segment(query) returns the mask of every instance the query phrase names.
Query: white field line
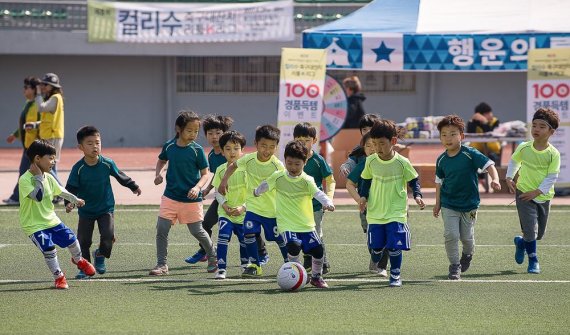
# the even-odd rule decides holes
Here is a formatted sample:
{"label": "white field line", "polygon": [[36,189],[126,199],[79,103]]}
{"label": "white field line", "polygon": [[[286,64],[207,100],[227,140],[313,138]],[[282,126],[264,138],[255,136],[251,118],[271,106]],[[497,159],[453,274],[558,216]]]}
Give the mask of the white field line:
{"label": "white field line", "polygon": [[[220,281],[213,279],[205,279],[207,278],[198,279],[148,278],[100,278],[94,278],[83,280],[74,280],[74,282],[88,283],[107,282],[130,283],[166,283],[170,282],[177,283],[208,282],[214,282],[222,284],[226,282],[231,282],[254,283],[258,282],[267,283],[275,282],[275,279],[262,278],[258,279],[227,279]],[[557,283],[570,284],[570,280],[499,280],[469,279],[453,280],[421,279],[403,279],[403,283],[423,283],[427,282],[438,283],[510,283]],[[387,282],[387,279],[379,278],[351,278],[343,279],[327,278],[326,282],[359,282],[364,283]],[[9,279],[5,280],[0,280],[0,284],[36,283],[52,283],[52,281],[44,280],[22,280],[16,279],[12,280]]]}
{"label": "white field line", "polygon": [[[482,209],[478,210],[478,213],[516,213],[516,206],[511,209]],[[154,212],[158,213],[158,208],[153,209],[151,208],[142,208],[138,209],[128,208],[122,209],[116,209],[116,212]],[[339,209],[334,212],[345,213],[358,213],[358,209]],[[0,212],[17,212],[19,208],[1,208]],[[412,209],[408,212],[415,213],[427,213],[431,211],[426,210],[422,210]],[[570,210],[550,210],[550,213],[570,213]],[[56,212],[63,213],[66,211],[63,209],[56,209]]]}

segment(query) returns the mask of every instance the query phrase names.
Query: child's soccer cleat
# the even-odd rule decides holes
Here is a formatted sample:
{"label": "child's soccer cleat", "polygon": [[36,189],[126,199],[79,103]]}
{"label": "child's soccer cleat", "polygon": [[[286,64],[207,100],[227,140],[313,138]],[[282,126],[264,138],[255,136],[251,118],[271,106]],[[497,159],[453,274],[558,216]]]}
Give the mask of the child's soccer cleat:
{"label": "child's soccer cleat", "polygon": [[226,273],[227,273],[225,269],[218,269],[216,273],[214,278],[218,280],[221,280],[226,279]]}
{"label": "child's soccer cleat", "polygon": [[218,269],[217,260],[216,256],[213,256],[212,258],[208,260],[207,271],[209,273],[214,273]]}
{"label": "child's soccer cleat", "polygon": [[93,253],[93,259],[95,260],[95,264],[94,265],[97,273],[99,274],[103,274],[106,272],[105,257],[101,255],[99,255],[99,249],[96,249]]}
{"label": "child's soccer cleat", "polygon": [[81,269],[75,277],[75,279],[79,279],[78,280],[89,278]]}
{"label": "child's soccer cleat", "polygon": [[312,268],[312,256],[310,255],[304,255],[303,260],[303,266],[307,272],[307,273],[311,272]]}
{"label": "child's soccer cleat", "polygon": [[243,273],[242,272],[242,277],[249,278],[261,277],[263,275],[263,271],[261,267],[255,264],[249,264],[245,269]]}
{"label": "child's soccer cleat", "polygon": [[398,274],[397,276],[392,274],[390,274],[389,285],[391,287],[400,287],[402,286],[402,282],[400,277]]}
{"label": "child's soccer cleat", "polygon": [[378,268],[377,274],[381,277],[387,278],[388,276],[387,270],[386,269]]}
{"label": "child's soccer cleat", "polygon": [[515,250],[515,260],[517,264],[522,264],[524,261],[525,251],[523,238],[521,236],[517,236],[514,238]]}
{"label": "child's soccer cleat", "polygon": [[374,274],[378,273],[379,270],[377,264],[371,259],[370,258],[369,268],[369,272]]}
{"label": "child's soccer cleat", "polygon": [[244,272],[247,267],[248,267],[250,263],[241,263],[240,268],[242,273]]}
{"label": "child's soccer cleat", "polygon": [[461,264],[452,264],[449,266],[449,270],[448,279],[451,280],[459,280],[461,276],[461,268],[462,270]]}
{"label": "child's soccer cleat", "polygon": [[469,269],[472,258],[472,254],[466,254],[462,253],[462,256],[460,260],[461,270],[462,273],[467,271]]}
{"label": "child's soccer cleat", "polygon": [[68,289],[68,285],[64,274],[63,273],[56,279],[55,280],[55,288],[58,289]]}
{"label": "child's soccer cleat", "polygon": [[191,264],[195,264],[199,262],[203,262],[207,261],[207,256],[204,251],[199,250],[199,251],[194,254],[194,255],[189,257],[185,259],[185,262]]}
{"label": "child's soccer cleat", "polygon": [[77,262],[76,263],[72,257],[72,263],[76,265],[78,269],[83,271],[87,276],[91,276],[95,275],[96,271],[94,266],[85,259],[83,257]]}
{"label": "child's soccer cleat", "polygon": [[325,281],[320,275],[315,276],[311,277],[310,282],[310,284],[316,287],[317,288],[324,289],[329,288],[328,284]]}
{"label": "child's soccer cleat", "polygon": [[540,274],[541,271],[540,268],[538,261],[535,261],[529,260],[529,264],[527,270],[528,273],[535,274]]}
{"label": "child's soccer cleat", "polygon": [[157,264],[151,271],[150,269],[149,275],[156,276],[168,275],[168,267],[166,264],[162,265]]}
{"label": "child's soccer cleat", "polygon": [[266,254],[262,256],[261,257],[259,261],[259,262],[261,266],[265,265],[269,262],[269,258],[270,259],[268,254]]}

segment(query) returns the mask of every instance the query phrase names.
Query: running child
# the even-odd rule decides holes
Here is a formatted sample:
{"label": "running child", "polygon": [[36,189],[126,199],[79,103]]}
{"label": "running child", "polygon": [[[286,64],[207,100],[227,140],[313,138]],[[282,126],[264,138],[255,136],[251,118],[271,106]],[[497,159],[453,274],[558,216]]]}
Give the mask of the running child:
{"label": "running child", "polygon": [[[86,205],[78,209],[79,217],[77,236],[81,249],[83,258],[91,262],[90,251],[95,222],[97,222],[100,235],[100,242],[98,248],[93,253],[96,272],[103,275],[106,271],[105,258],[110,258],[114,240],[114,211],[115,201],[109,176],[113,176],[122,186],[129,188],[137,196],[141,194],[139,186],[129,177],[120,170],[112,159],[101,155],[101,136],[99,130],[92,126],[84,126],[77,131],[78,148],[84,153],[84,157],[73,166],[66,185],[66,190],[85,200]],[[71,212],[76,205],[65,200],[66,212]],[[75,279],[83,279],[88,276],[80,270]]]}
{"label": "running child", "polygon": [[217,270],[215,250],[210,237],[202,226],[203,216],[202,191],[208,180],[208,163],[203,148],[195,142],[200,129],[200,120],[197,114],[191,111],[181,111],[175,121],[176,137],[165,143],[158,157],[156,168],[155,186],[163,183],[162,171],[167,163],[166,186],[161,202],[156,228],[157,264],[148,274],[159,276],[168,274],[167,256],[168,242],[168,235],[172,225],[176,223],[185,224],[193,236],[204,246],[208,259],[207,272],[212,273]]}
{"label": "running child", "polygon": [[[516,193],[516,203],[521,229],[523,235],[514,237],[516,263],[520,264],[524,263],[525,251],[528,256],[528,273],[537,274],[541,272],[537,254],[537,241],[542,239],[546,231],[551,199],[554,197],[554,185],[560,172],[560,152],[549,142],[549,138],[553,135],[559,125],[560,121],[558,114],[550,109],[539,108],[533,116],[531,131],[532,140],[519,145],[513,154],[508,166],[507,177],[507,184],[511,193]],[[518,170],[518,180],[513,181]]]}
{"label": "running child", "polygon": [[[340,171],[343,176],[348,176],[358,163],[365,160],[366,156],[363,147],[359,144],[353,148],[348,157],[346,161],[340,166]],[[359,121],[359,127],[361,135],[363,136],[369,132],[373,126],[376,121],[380,120],[379,116],[375,114],[364,114]]]}
{"label": "running child", "polygon": [[316,229],[313,212],[312,199],[315,198],[321,203],[324,210],[334,211],[335,208],[331,199],[321,190],[317,186],[313,177],[306,174],[303,170],[306,162],[309,157],[310,151],[302,141],[292,141],[285,146],[284,156],[286,170],[276,172],[254,190],[254,196],[259,196],[266,192],[276,191],[276,216],[278,229],[286,243],[289,261],[299,262],[299,255],[301,251],[312,256],[312,272],[310,283],[317,288],[329,288],[322,276],[324,260],[324,248]]}
{"label": "running child", "polygon": [[59,266],[55,244],[62,248],[68,248],[72,256],[72,263],[76,264],[79,269],[89,276],[95,275],[95,269],[91,263],[81,256],[81,248],[73,231],[67,227],[55,213],[53,201],[54,196],[60,196],[80,207],[85,204],[84,200],[78,198],[63,188],[49,172],[55,163],[56,148],[45,140],[35,140],[26,151],[31,164],[29,169],[18,180],[19,189],[20,209],[19,214],[20,224],[27,235],[43,254],[46,263],[55,280],[55,289],[68,289],[67,279]]}

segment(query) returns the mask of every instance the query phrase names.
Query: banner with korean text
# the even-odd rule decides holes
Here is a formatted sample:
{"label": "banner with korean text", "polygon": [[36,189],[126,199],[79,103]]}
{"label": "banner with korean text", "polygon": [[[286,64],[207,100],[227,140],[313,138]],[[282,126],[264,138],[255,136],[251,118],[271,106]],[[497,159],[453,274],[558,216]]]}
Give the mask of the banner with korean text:
{"label": "banner with korean text", "polygon": [[554,134],[550,139],[550,143],[554,145],[559,151],[561,155],[561,168],[556,187],[570,187],[570,71],[570,48],[564,48],[562,49],[551,49],[531,50],[529,53],[528,63],[527,100],[527,120],[530,126],[535,111],[540,108],[549,108],[557,112],[560,118],[560,125]]}
{"label": "banner with korean text", "polygon": [[283,159],[284,148],[287,143],[293,139],[293,130],[295,125],[302,122],[310,122],[317,130],[317,137],[319,134],[323,104],[323,96],[326,68],[327,50],[312,49],[283,48],[281,56],[279,100],[278,107],[278,126],[281,131],[281,136],[279,144],[279,158]]}
{"label": "banner with korean text", "polygon": [[88,42],[168,43],[227,42],[268,41],[291,41],[295,38],[293,12],[293,0],[247,3],[218,4],[212,3],[147,3],[99,1],[88,1]]}

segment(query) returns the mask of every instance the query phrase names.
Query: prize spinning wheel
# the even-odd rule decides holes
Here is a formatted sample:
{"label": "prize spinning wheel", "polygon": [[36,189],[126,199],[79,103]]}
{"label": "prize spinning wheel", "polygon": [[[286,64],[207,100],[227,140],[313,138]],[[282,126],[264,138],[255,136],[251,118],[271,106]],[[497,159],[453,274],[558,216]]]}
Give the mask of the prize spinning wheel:
{"label": "prize spinning wheel", "polygon": [[332,138],[340,131],[347,116],[348,108],[347,97],[341,84],[334,78],[329,75],[326,75],[323,98],[323,111],[321,119],[320,137],[320,141],[323,142]]}

